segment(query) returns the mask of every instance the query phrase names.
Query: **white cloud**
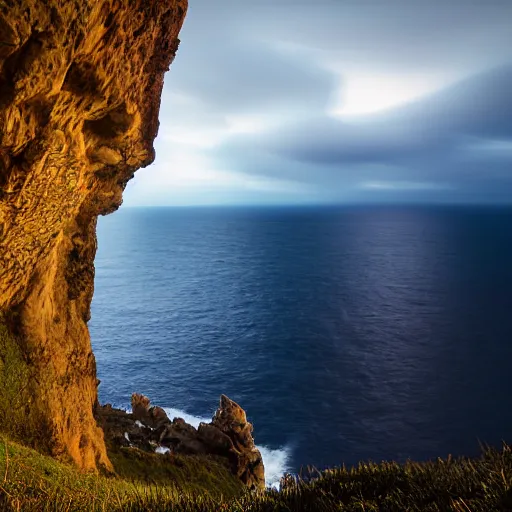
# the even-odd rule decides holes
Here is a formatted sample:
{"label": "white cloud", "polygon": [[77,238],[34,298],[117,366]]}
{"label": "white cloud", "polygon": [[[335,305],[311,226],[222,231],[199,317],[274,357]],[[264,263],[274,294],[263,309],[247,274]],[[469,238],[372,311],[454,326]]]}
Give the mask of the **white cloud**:
{"label": "white cloud", "polygon": [[390,191],[413,191],[436,190],[443,190],[451,188],[448,184],[423,182],[403,181],[367,181],[359,184],[359,187],[363,189]]}
{"label": "white cloud", "polygon": [[336,117],[344,118],[356,116],[364,116],[402,105],[418,99],[446,87],[453,79],[448,76],[432,74],[384,74],[366,72],[350,74],[341,77],[339,90],[331,108],[330,114]]}
{"label": "white cloud", "polygon": [[173,150],[163,159],[145,169],[138,171],[135,178],[128,185],[124,195],[124,204],[130,206],[169,205],[192,205],[249,202],[310,202],[318,196],[314,187],[296,181],[242,173],[231,170],[216,168],[208,157],[188,147],[174,145]]}
{"label": "white cloud", "polygon": [[512,140],[488,139],[483,139],[478,141],[471,143],[468,148],[472,152],[481,153],[486,156],[494,155],[495,156],[512,156]]}

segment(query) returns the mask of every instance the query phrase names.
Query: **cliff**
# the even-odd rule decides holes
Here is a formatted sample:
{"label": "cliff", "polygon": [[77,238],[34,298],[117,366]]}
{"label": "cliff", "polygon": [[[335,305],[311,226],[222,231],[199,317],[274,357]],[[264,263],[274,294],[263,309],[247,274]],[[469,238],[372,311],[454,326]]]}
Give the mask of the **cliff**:
{"label": "cliff", "polygon": [[102,431],[97,427],[92,411],[97,399],[96,371],[87,326],[93,289],[96,216],[112,212],[121,204],[123,188],[136,170],[151,163],[154,158],[153,142],[158,130],[158,115],[164,75],[178,50],[178,36],[187,8],[187,0],[4,0],[0,2],[0,402],[1,411],[0,428],[54,456],[71,459],[83,469],[110,468]]}

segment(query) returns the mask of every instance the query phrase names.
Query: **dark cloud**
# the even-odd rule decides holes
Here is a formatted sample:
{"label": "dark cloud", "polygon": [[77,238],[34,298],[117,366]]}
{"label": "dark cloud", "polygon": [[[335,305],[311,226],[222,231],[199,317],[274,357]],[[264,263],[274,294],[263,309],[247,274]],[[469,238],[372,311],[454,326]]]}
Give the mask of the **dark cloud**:
{"label": "dark cloud", "polygon": [[436,183],[451,190],[472,189],[488,196],[491,188],[501,187],[500,195],[512,194],[512,76],[512,65],[475,76],[423,100],[351,123],[323,116],[305,118],[258,137],[239,137],[216,152],[223,161],[231,161],[232,166],[245,172],[290,178],[294,176],[301,181],[324,185],[328,187],[350,188],[366,182],[409,183],[404,188],[409,194],[415,183],[421,188],[436,190]]}
{"label": "dark cloud", "polygon": [[[162,138],[157,144],[159,166],[172,161],[174,174],[190,172],[196,159],[195,180],[199,182],[202,170],[238,173],[248,177],[295,182],[330,200],[371,197],[381,194],[396,198],[401,194],[422,199],[440,196],[488,200],[497,197],[512,196],[512,45],[512,0],[315,0],[215,0],[193,0],[182,33],[180,51],[166,80],[161,109]],[[352,119],[331,117],[334,98],[345,84],[356,84],[359,76],[374,77],[375,95],[379,95],[379,76],[411,78],[410,88],[420,81],[431,82],[441,91],[386,111]],[[263,128],[247,134],[233,130],[232,118],[258,118]],[[144,175],[149,196],[151,172]],[[195,135],[197,144],[186,146]],[[163,185],[155,179],[155,190]],[[175,189],[180,179],[174,178]]]}
{"label": "dark cloud", "polygon": [[452,154],[472,138],[512,138],[512,66],[478,75],[425,99],[381,114],[375,114],[351,124],[324,116],[305,120],[277,133],[268,134],[266,140],[259,142],[262,146],[287,158],[320,164],[334,164],[360,162],[393,162],[433,156],[437,153]]}

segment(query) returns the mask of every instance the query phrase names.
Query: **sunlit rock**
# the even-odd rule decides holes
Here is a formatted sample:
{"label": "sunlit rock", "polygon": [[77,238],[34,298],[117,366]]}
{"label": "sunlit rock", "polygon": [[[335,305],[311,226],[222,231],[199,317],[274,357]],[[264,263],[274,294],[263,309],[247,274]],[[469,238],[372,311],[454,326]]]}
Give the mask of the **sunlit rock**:
{"label": "sunlit rock", "polygon": [[103,437],[92,415],[97,398],[96,366],[87,330],[93,287],[97,216],[114,211],[121,203],[123,189],[136,170],[154,160],[153,142],[158,130],[158,115],[164,74],[178,50],[178,34],[186,12],[187,0],[134,0],[126,3],[109,0],[15,0],[0,3],[0,401],[3,408],[13,412],[0,418],[0,428],[52,455],[72,460],[84,469],[94,469],[99,465],[110,468]]}

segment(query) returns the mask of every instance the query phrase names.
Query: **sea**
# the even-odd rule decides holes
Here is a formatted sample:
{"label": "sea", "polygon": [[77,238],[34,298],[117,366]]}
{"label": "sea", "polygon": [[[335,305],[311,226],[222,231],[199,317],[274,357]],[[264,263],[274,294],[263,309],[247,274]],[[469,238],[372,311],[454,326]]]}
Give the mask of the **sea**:
{"label": "sea", "polygon": [[503,441],[512,441],[512,207],[359,205],[332,207],[252,207],[124,208],[99,220],[95,286],[90,331],[97,362],[100,400],[129,410],[132,392],[144,393],[174,416],[182,417],[193,424],[210,420],[223,393],[242,405],[254,427],[254,437],[263,454],[268,485],[276,485],[284,473],[299,473],[314,468],[357,465],[360,461],[425,460],[452,455],[476,456],[486,444],[500,447]]}

